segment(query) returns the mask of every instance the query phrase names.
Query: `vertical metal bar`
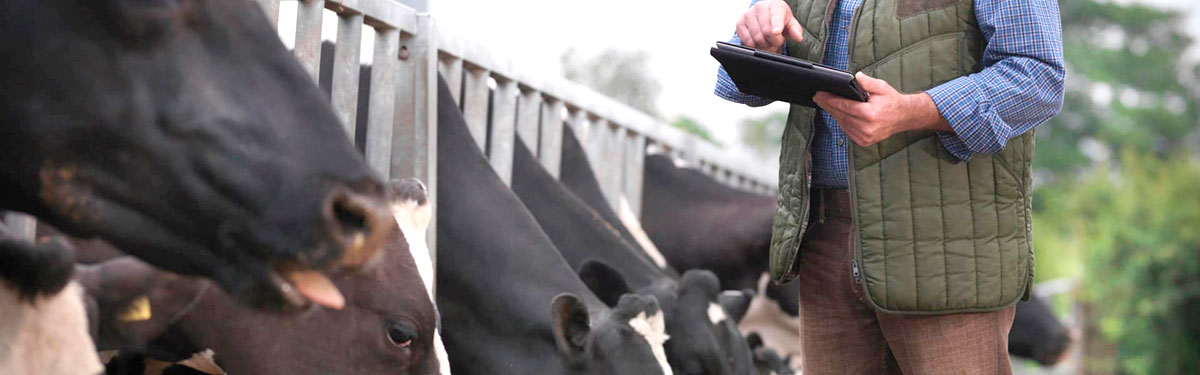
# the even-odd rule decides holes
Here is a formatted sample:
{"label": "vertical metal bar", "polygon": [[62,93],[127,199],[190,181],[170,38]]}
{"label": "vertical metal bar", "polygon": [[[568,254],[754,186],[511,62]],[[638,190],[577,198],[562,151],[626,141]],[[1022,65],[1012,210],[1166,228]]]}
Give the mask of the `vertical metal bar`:
{"label": "vertical metal bar", "polygon": [[[590,127],[590,121],[587,114],[584,110],[577,108],[570,108],[568,123],[576,138],[582,146],[586,146],[588,142],[588,138]],[[587,151],[585,148],[585,154]]]}
{"label": "vertical metal bar", "polygon": [[337,36],[338,43],[335,49],[332,78],[331,103],[336,114],[348,133],[349,137],[353,141],[355,134],[357,108],[360,74],[360,66],[359,59],[363,18],[363,14],[339,14]]}
{"label": "vertical metal bar", "polygon": [[614,210],[619,212],[620,208],[619,204],[623,189],[626,163],[624,159],[625,155],[624,149],[627,137],[627,129],[618,125],[617,127],[607,127],[602,129],[607,139],[605,146],[600,154],[604,160],[609,166],[605,174],[604,187],[609,200],[610,204]]}
{"label": "vertical metal bar", "polygon": [[512,175],[513,154],[515,139],[515,131],[517,111],[518,88],[516,82],[502,77],[496,77],[497,85],[493,98],[493,104],[492,129],[489,142],[490,146],[489,161],[494,169],[506,185],[511,185]]}
{"label": "vertical metal bar", "polygon": [[394,115],[398,64],[399,29],[376,29],[376,36],[371,74],[371,90],[369,100],[368,126],[366,144],[366,158],[369,165],[386,180],[390,178]]}
{"label": "vertical metal bar", "polygon": [[278,26],[279,6],[279,0],[257,0],[270,23],[275,30]]}
{"label": "vertical metal bar", "polygon": [[516,130],[519,137],[528,147],[535,157],[540,156],[539,135],[540,120],[542,109],[542,103],[541,94],[534,90],[525,87],[521,87],[520,94],[518,101],[518,109]]}
{"label": "vertical metal bar", "polygon": [[605,185],[606,179],[612,166],[605,163],[604,156],[604,151],[609,139],[607,132],[608,122],[602,118],[598,118],[586,124],[588,136],[586,141],[581,140],[586,155],[602,191],[607,195],[608,193]]}
{"label": "vertical metal bar", "polygon": [[324,0],[300,0],[298,4],[297,11],[296,34],[294,53],[301,64],[310,75],[315,83],[319,78],[321,39],[321,31],[324,6]]}
{"label": "vertical metal bar", "polygon": [[541,124],[541,134],[540,149],[538,155],[538,159],[550,174],[556,178],[560,177],[561,173],[561,155],[564,124],[562,119],[563,103],[558,100],[546,98],[542,105]]}
{"label": "vertical metal bar", "polygon": [[465,120],[472,136],[482,150],[487,150],[487,137],[488,99],[489,89],[487,83],[489,72],[484,69],[476,67],[465,67],[463,96],[461,101]]}
{"label": "vertical metal bar", "polygon": [[452,95],[456,103],[462,103],[463,61],[463,60],[457,56],[445,55],[440,58],[438,67],[439,71],[446,81]]}
{"label": "vertical metal bar", "polygon": [[646,136],[639,134],[629,134],[627,142],[625,142],[625,156],[624,161],[625,165],[624,188],[623,186],[624,193],[636,217],[640,218],[641,202],[642,196],[644,165],[644,161],[646,149]]}
{"label": "vertical metal bar", "polygon": [[33,242],[36,238],[36,230],[37,222],[32,216],[16,212],[7,212],[4,216],[8,231],[11,236]]}
{"label": "vertical metal bar", "polygon": [[[436,266],[437,258],[436,237],[437,193],[438,183],[436,173],[437,154],[436,150],[437,142],[438,73],[439,65],[434,19],[428,15],[417,15],[415,34],[400,33],[400,46],[407,50],[407,58],[398,61],[398,79],[395,97],[395,109],[390,168],[390,178],[416,177],[425,183],[432,216],[425,237],[434,266],[434,279],[436,280]],[[429,287],[436,293],[436,282]],[[443,103],[450,106],[454,103]]]}

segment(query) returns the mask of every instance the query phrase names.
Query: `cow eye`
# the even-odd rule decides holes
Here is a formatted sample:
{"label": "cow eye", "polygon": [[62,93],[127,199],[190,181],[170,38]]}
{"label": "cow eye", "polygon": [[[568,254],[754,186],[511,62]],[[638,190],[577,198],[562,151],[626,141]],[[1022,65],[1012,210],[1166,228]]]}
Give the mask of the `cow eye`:
{"label": "cow eye", "polygon": [[387,326],[387,335],[389,340],[392,344],[402,348],[406,348],[410,346],[412,342],[417,336],[415,331],[403,325],[396,323],[392,323]]}

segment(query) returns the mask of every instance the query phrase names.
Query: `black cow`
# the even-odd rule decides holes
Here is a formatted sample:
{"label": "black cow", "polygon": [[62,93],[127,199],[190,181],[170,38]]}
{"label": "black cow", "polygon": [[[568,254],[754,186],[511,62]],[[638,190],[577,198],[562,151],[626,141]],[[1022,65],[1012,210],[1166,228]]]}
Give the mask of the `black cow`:
{"label": "black cow", "polygon": [[[737,330],[736,325],[716,302],[719,292],[719,282],[711,272],[698,270],[689,271],[679,280],[637,254],[641,251],[621,236],[617,228],[622,225],[608,223],[596,212],[540,166],[523,141],[517,138],[514,152],[512,189],[523,202],[570,265],[579,271],[583,280],[602,300],[611,305],[622,295],[631,291],[656,297],[664,312],[667,333],[673,338],[664,345],[672,370],[679,374],[753,374],[750,351]],[[620,271],[624,276],[601,273],[610,267]]]}
{"label": "black cow", "polygon": [[1018,304],[1009,337],[1008,351],[1012,355],[1033,360],[1044,366],[1050,366],[1058,363],[1067,357],[1070,348],[1073,341],[1072,336],[1069,331],[1057,317],[1051,309],[1047,301],[1039,297],[1035,297],[1027,301]]}
{"label": "black cow", "polygon": [[[677,276],[678,272],[667,261],[640,227],[630,228],[625,225],[637,225],[622,219],[610,206],[600,187],[599,183],[582,146],[572,130],[568,127],[564,127],[562,138],[561,167],[561,180],[571,191],[595,210],[605,221],[609,223],[620,233],[622,238],[639,250],[638,256],[651,262],[666,270],[668,274]],[[639,236],[633,235],[635,230],[644,240],[638,241]]]}
{"label": "black cow", "polygon": [[[0,208],[30,213],[74,236],[103,238],[156,266],[179,273],[209,277],[244,303],[271,309],[291,309],[312,302],[338,308],[344,301],[321,272],[357,268],[373,257],[394,227],[384,201],[384,188],[352,146],[320,91],[279,40],[256,3],[248,0],[167,1],[97,0],[10,0],[0,6],[0,71],[5,77],[0,102]],[[34,245],[0,239],[0,275],[29,295],[56,291],[66,282],[72,267],[68,250],[49,244]]]}
{"label": "black cow", "polygon": [[[444,80],[439,80],[438,191],[437,236],[438,250],[438,303],[445,325],[444,337],[455,374],[670,374],[662,344],[667,339],[660,307],[654,298],[624,294],[612,309],[594,295],[579,279],[516,196],[501,182],[472,138]],[[606,269],[597,272],[616,275],[616,270]]]}
{"label": "black cow", "polygon": [[402,231],[391,237],[377,260],[358,273],[337,277],[332,280],[349,297],[344,310],[314,309],[301,314],[279,315],[252,310],[235,302],[205,279],[181,276],[158,270],[134,259],[123,257],[80,267],[77,274],[90,293],[93,329],[100,350],[121,349],[125,353],[109,364],[109,373],[141,373],[140,356],[168,363],[205,358],[231,374],[437,374],[444,357],[437,334],[437,314],[418,271],[418,264],[430,262],[424,243],[408,239],[412,237],[422,238],[431,216],[424,186],[413,179],[389,184],[395,198],[391,207]]}
{"label": "black cow", "polygon": [[774,198],[746,192],[718,183],[710,177],[694,169],[677,168],[671,158],[661,155],[649,155],[645,158],[642,209],[642,223],[648,235],[671,264],[678,269],[710,269],[718,276],[726,289],[757,289],[759,277],[767,267],[771,225],[776,204]]}

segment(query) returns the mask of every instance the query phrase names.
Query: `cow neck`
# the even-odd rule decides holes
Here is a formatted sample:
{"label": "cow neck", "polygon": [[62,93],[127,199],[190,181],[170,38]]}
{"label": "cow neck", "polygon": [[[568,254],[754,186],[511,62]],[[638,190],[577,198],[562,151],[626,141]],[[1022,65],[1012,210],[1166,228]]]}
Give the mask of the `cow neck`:
{"label": "cow neck", "polygon": [[513,190],[531,212],[562,255],[573,268],[577,269],[589,260],[600,260],[623,272],[631,287],[638,288],[649,286],[668,277],[662,269],[639,257],[631,243],[622,238],[615,225],[602,219],[598,213],[545,171],[536,161],[524,143],[518,140],[514,156]]}
{"label": "cow neck", "polygon": [[[548,327],[550,301],[560,293],[571,292],[581,298],[591,311],[604,311],[608,308],[586,288],[519,200],[500,180],[469,134],[461,113],[455,106],[439,106],[439,126],[438,151],[444,158],[438,165],[439,192],[438,235],[439,251],[438,280],[453,287],[438,288],[449,300],[457,297],[470,298],[470,303],[462,304],[485,316],[502,307],[521,318],[505,323],[515,325],[524,322],[540,327]],[[443,83],[439,90],[439,100],[444,103],[454,103]]]}

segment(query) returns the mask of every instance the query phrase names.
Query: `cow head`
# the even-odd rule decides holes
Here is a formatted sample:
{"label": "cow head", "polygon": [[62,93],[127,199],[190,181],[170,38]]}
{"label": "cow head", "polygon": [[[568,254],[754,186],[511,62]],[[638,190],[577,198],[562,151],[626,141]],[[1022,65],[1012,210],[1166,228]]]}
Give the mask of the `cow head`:
{"label": "cow head", "polygon": [[280,309],[305,305],[309,301],[336,308],[343,301],[324,273],[362,267],[388,238],[394,225],[385,205],[383,187],[355,150],[316,85],[278,39],[259,7],[250,0],[13,0],[0,5],[0,50],[6,51],[0,70],[6,73],[6,87],[0,95],[0,164],[0,206],[29,212],[74,236],[101,237],[153,265],[179,273],[209,277],[241,301],[257,307]]}
{"label": "cow head", "polygon": [[652,297],[628,294],[622,296],[614,308],[591,312],[580,298],[570,293],[564,293],[555,297],[551,305],[552,328],[556,346],[571,368],[581,373],[594,374],[673,374],[663,350],[663,344],[667,339],[663,315],[656,300]]}
{"label": "cow head", "polygon": [[1043,365],[1048,366],[1056,364],[1066,358],[1072,342],[1072,335],[1054,313],[1047,302],[1041,298],[1035,297],[1017,305],[1014,320],[1009,336],[1009,353],[1015,356],[1032,359]]}
{"label": "cow head", "polygon": [[[704,270],[690,270],[685,272],[680,280],[680,289],[675,313],[682,316],[678,321],[689,322],[694,326],[671,331],[676,333],[676,340],[668,341],[668,351],[691,354],[681,356],[684,360],[674,364],[679,374],[746,374],[753,373],[753,365],[750,350],[737,328],[737,316],[729,314],[719,302],[720,282],[712,272]],[[721,356],[707,355],[699,355],[696,353],[717,353]]]}
{"label": "cow head", "polygon": [[[377,261],[364,268],[363,272],[341,275],[331,280],[346,295],[346,305],[342,310],[310,309],[298,314],[281,315],[254,310],[237,303],[204,280],[171,275],[129,258],[112,260],[97,266],[100,271],[80,272],[82,279],[95,272],[105,275],[100,283],[91,283],[102,300],[131,302],[100,304],[101,336],[118,332],[120,348],[129,348],[150,341],[149,354],[172,351],[175,356],[157,359],[175,361],[189,357],[194,352],[211,350],[216,364],[228,373],[263,374],[439,374],[445,361],[438,337],[438,316],[421,276],[419,262],[429,263],[428,255],[411,249],[405,234],[423,234],[428,225],[430,209],[423,185],[412,180],[392,184],[389,189],[395,196],[391,205],[402,230],[391,237]],[[146,311],[143,317],[129,314]],[[117,329],[105,329],[104,324],[112,325]],[[144,310],[137,304],[144,300]],[[170,349],[161,347],[172,342]],[[142,285],[141,289],[128,287]]]}

